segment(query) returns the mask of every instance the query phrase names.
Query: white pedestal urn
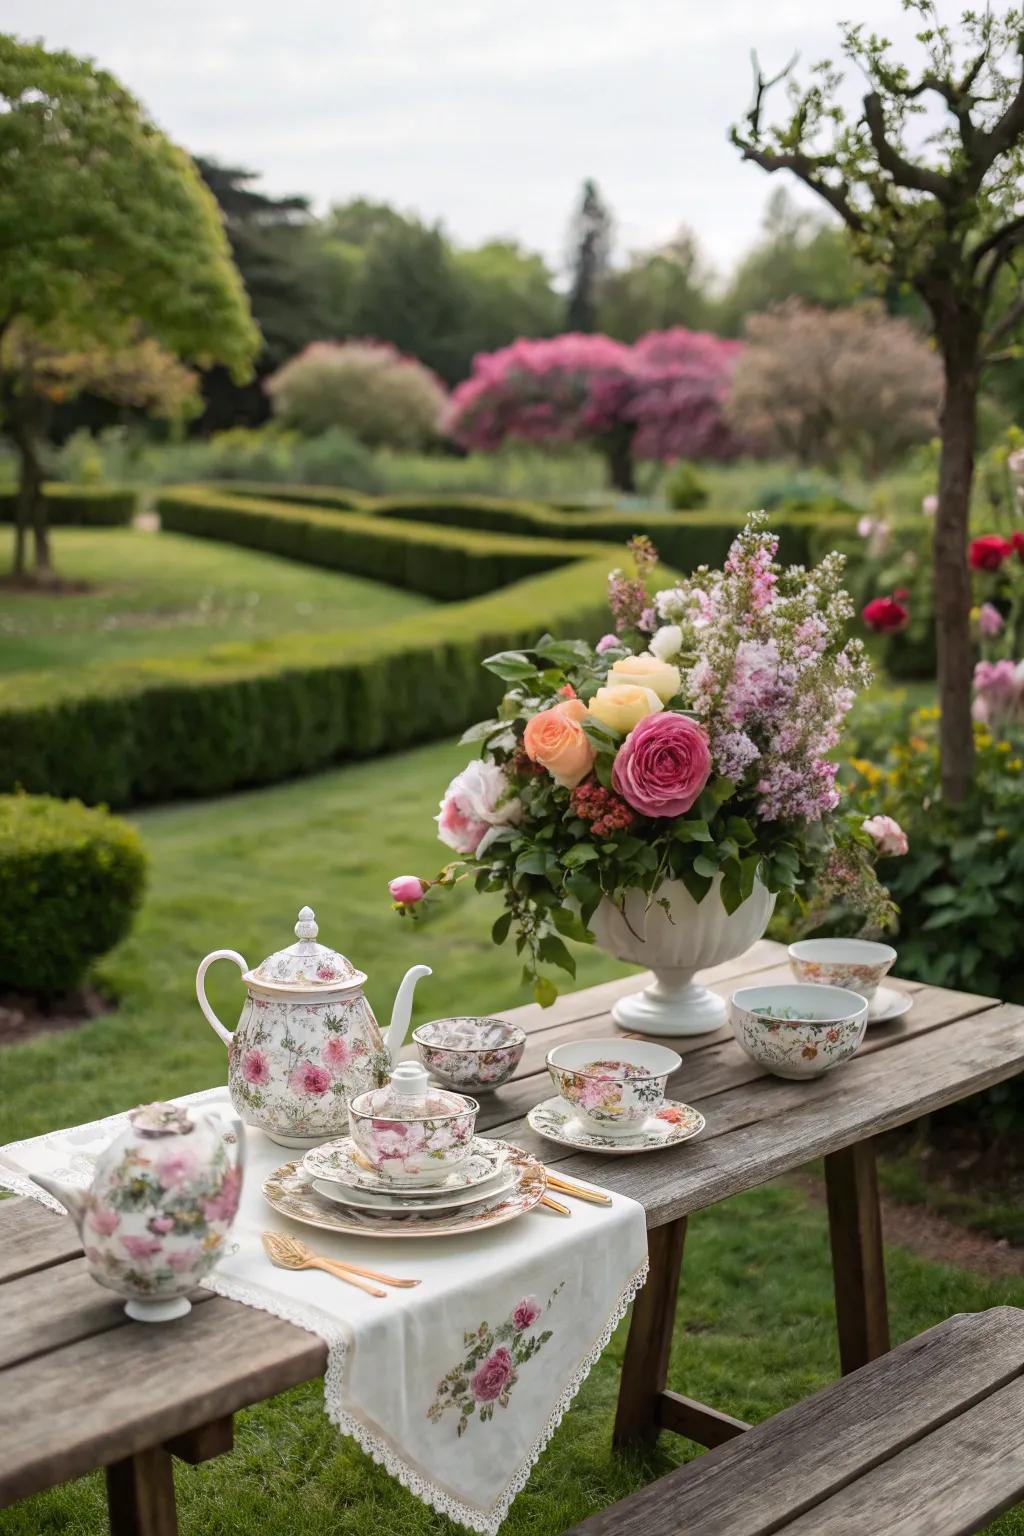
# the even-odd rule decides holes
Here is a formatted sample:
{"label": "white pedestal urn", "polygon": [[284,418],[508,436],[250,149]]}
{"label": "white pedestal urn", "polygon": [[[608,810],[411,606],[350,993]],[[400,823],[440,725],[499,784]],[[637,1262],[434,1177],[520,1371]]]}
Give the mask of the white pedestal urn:
{"label": "white pedestal urn", "polygon": [[[726,1023],[726,1002],[716,994],[692,981],[695,972],[738,957],[765,933],[776,899],[757,878],[751,896],[729,915],[719,896],[720,874],[702,902],[696,902],[681,881],[668,881],[660,888],[652,905],[645,911],[649,896],[639,888],[626,893],[623,911],[606,897],[600,903],[589,924],[600,947],[617,958],[652,970],[657,980],[650,986],[617,1002],[612,1009],[613,1019],[624,1028],[650,1036],[691,1036],[712,1032]],[[670,915],[658,902],[664,897],[670,904]]]}

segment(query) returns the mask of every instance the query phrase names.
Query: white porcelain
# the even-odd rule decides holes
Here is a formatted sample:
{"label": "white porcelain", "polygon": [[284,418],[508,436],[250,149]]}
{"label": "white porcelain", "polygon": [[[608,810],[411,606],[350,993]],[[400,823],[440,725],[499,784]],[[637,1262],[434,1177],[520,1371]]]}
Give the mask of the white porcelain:
{"label": "white porcelain", "polygon": [[912,1008],[914,1001],[913,995],[901,992],[893,988],[879,987],[869,1005],[868,1026],[890,1022],[902,1016]]}
{"label": "white porcelain", "polygon": [[528,1123],[535,1132],[546,1139],[574,1149],[621,1156],[659,1150],[682,1143],[697,1135],[705,1126],[704,1116],[691,1106],[669,1099],[632,1134],[627,1136],[602,1134],[591,1129],[561,1097],[553,1097],[531,1108],[527,1116]]}
{"label": "white porcelain", "polygon": [[505,1159],[496,1174],[491,1171],[486,1179],[467,1188],[449,1191],[442,1189],[375,1192],[325,1179],[313,1179],[313,1187],[319,1195],[346,1208],[396,1215],[411,1212],[419,1213],[455,1210],[499,1197],[514,1184],[516,1176],[514,1167]]}
{"label": "white porcelain", "polygon": [[667,1078],[682,1065],[678,1053],[652,1042],[615,1037],[571,1042],[552,1047],[545,1060],[555,1090],[588,1129],[606,1137],[636,1134],[664,1103]]}
{"label": "white porcelain", "polygon": [[735,1038],[749,1056],[776,1076],[798,1080],[814,1078],[832,1070],[855,1053],[864,1037],[868,1016],[868,1000],[847,989],[823,985],[795,983],[747,987],[735,991],[730,1000],[730,1017]]}
{"label": "white porcelain", "polygon": [[486,1017],[461,1016],[431,1021],[416,1028],[412,1036],[421,1062],[441,1083],[460,1091],[482,1092],[496,1089],[512,1077],[521,1059],[526,1041],[525,1031],[500,1019]]}
{"label": "white porcelain", "polygon": [[[200,1008],[229,1051],[228,1085],[236,1113],[281,1145],[304,1148],[348,1130],[348,1104],[353,1097],[387,1082],[408,1030],[415,982],[432,972],[420,964],[407,971],[396,996],[387,1035],[383,1037],[362,988],[367,978],[346,957],[316,942],[318,929],[312,908],[302,907],[294,931],[298,941],[250,970],[243,956],[232,950],[217,950],[206,956],[197,970],[196,985]],[[227,958],[239,967],[248,993],[234,1034],[216,1016],[205,994],[205,976],[212,963]]]}
{"label": "white porcelain", "polygon": [[897,958],[896,950],[887,944],[857,939],[837,938],[822,938],[800,941],[789,946],[788,953],[791,969],[798,982],[825,984],[849,989],[871,1001],[883,979]]}
{"label": "white porcelain", "polygon": [[408,1060],[397,1066],[389,1083],[354,1098],[349,1105],[349,1129],[356,1147],[375,1169],[397,1187],[439,1184],[468,1157],[473,1147],[475,1124],[479,1106],[474,1099],[432,1086],[425,1068]]}
{"label": "white porcelain", "polygon": [[188,1295],[211,1270],[225,1251],[225,1239],[237,1211],[245,1163],[245,1131],[240,1119],[223,1116],[215,1109],[156,1102],[131,1111],[127,1128],[97,1157],[91,1187],[84,1191],[37,1172],[29,1175],[66,1207],[81,1234],[87,1268],[95,1281],[127,1298],[125,1313],[139,1321],[166,1322],[189,1313]]}
{"label": "white porcelain", "polygon": [[[373,1193],[397,1193],[397,1186],[388,1173],[377,1169],[368,1162],[350,1136],[307,1150],[301,1165],[306,1176]],[[468,1156],[435,1185],[400,1189],[402,1194],[423,1201],[446,1193],[474,1187],[493,1179],[501,1170],[506,1159],[501,1143],[479,1136],[473,1138]]]}
{"label": "white porcelain", "polygon": [[[765,933],[776,899],[757,878],[751,896],[732,914],[727,914],[719,896],[720,874],[702,902],[696,903],[681,881],[665,881],[653,901],[643,890],[627,892],[623,911],[605,897],[591,919],[591,928],[600,947],[619,959],[653,970],[657,980],[646,989],[617,1001],[611,1015],[622,1027],[650,1036],[682,1037],[710,1033],[726,1024],[726,1005],[718,995],[692,981],[695,972],[740,956]],[[669,913],[658,903],[665,898],[669,904]]]}
{"label": "white porcelain", "polygon": [[487,1198],[465,1210],[432,1212],[429,1206],[402,1216],[347,1210],[319,1195],[296,1161],[283,1165],[266,1179],[261,1189],[269,1205],[279,1214],[312,1227],[352,1235],[390,1239],[427,1238],[468,1234],[515,1219],[536,1207],[548,1189],[546,1171],[540,1162],[509,1143],[495,1142],[497,1148],[504,1151],[517,1176],[511,1187],[492,1200]]}

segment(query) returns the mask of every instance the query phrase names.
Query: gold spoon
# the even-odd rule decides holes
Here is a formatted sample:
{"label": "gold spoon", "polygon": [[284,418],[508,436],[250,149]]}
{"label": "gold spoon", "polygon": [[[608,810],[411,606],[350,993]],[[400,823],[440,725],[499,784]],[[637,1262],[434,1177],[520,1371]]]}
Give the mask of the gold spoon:
{"label": "gold spoon", "polygon": [[280,1233],[267,1231],[261,1234],[263,1245],[272,1262],[277,1266],[292,1270],[317,1269],[325,1271],[367,1293],[378,1298],[386,1297],[387,1292],[361,1278],[353,1271],[336,1262],[313,1253],[305,1243]]}

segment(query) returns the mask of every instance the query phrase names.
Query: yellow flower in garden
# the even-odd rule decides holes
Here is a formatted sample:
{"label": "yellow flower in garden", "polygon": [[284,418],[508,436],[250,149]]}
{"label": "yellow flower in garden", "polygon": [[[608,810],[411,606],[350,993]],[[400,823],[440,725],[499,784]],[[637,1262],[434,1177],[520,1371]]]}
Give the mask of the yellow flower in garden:
{"label": "yellow flower in garden", "polygon": [[625,734],[632,730],[642,719],[663,709],[662,699],[651,688],[627,684],[601,687],[589,702],[588,709],[593,716],[604,724]]}
{"label": "yellow flower in garden", "polygon": [[665,705],[680,691],[681,677],[679,668],[648,653],[626,657],[615,662],[609,670],[608,686],[637,685],[652,690]]}
{"label": "yellow flower in garden", "polygon": [[1005,755],[1011,751],[1010,744],[1006,741],[1000,741],[997,745],[996,749],[998,753]]}
{"label": "yellow flower in garden", "polygon": [[1019,773],[1024,765],[1022,765],[1021,759],[1015,758],[1006,765],[1008,772]]}

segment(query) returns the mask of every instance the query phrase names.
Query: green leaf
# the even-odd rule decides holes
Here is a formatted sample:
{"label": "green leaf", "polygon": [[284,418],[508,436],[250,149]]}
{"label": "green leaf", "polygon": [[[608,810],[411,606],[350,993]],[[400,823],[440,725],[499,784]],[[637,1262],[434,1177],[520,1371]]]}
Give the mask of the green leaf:
{"label": "green leaf", "polygon": [[492,719],[476,723],[463,732],[460,738],[460,744],[470,744],[486,740],[489,736],[506,727],[504,722]]}
{"label": "green leaf", "polygon": [[537,671],[535,666],[523,652],[506,651],[497,653],[483,661],[483,666],[494,674],[507,681],[521,680],[534,677]]}
{"label": "green leaf", "polygon": [[507,937],[511,926],[512,918],[512,911],[504,911],[495,921],[492,927],[491,934],[492,941],[497,945],[502,944]]}
{"label": "green leaf", "polygon": [[600,855],[597,848],[587,843],[577,844],[566,852],[562,857],[562,865],[569,869],[574,869],[598,859]]}
{"label": "green leaf", "polygon": [[706,821],[701,819],[679,821],[673,830],[673,838],[680,842],[709,842],[713,840],[710,830]]}
{"label": "green leaf", "polygon": [[718,872],[719,864],[706,855],[700,854],[694,859],[692,867],[697,874],[711,880]]}
{"label": "green leaf", "polygon": [[543,1008],[551,1007],[558,995],[558,990],[554,983],[548,977],[537,977],[534,982],[533,993],[536,1003]]}
{"label": "green leaf", "polygon": [[534,647],[535,653],[563,668],[582,663],[588,663],[591,659],[591,650],[585,642],[576,640],[557,640],[546,634]]}
{"label": "green leaf", "polygon": [[554,906],[550,912],[550,919],[556,928],[564,937],[583,943],[594,943],[594,937],[584,925],[579,915],[569,907],[561,906]]}
{"label": "green leaf", "polygon": [[712,883],[711,879],[697,873],[691,868],[686,868],[680,872],[680,877],[691,897],[699,904],[710,891]]}
{"label": "green leaf", "polygon": [[747,847],[755,841],[755,833],[747,819],[736,816],[730,816],[726,822],[725,830],[728,836],[740,847]]}
{"label": "green leaf", "polygon": [[547,963],[553,964],[566,971],[574,978],[576,974],[576,964],[575,960],[561,938],[554,934],[549,934],[544,935],[539,941],[538,952],[540,959]]}
{"label": "green leaf", "polygon": [[526,874],[544,875],[552,865],[553,857],[547,850],[538,847],[529,850],[517,858],[515,866],[515,876]]}

